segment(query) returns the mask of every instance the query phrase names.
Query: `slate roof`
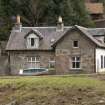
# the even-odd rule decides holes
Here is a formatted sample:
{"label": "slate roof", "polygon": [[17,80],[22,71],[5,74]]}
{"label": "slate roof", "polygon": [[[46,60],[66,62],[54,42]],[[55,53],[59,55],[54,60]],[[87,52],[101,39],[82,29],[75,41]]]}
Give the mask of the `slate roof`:
{"label": "slate roof", "polygon": [[32,33],[33,33],[39,37],[41,40],[43,37],[43,35],[37,30],[33,30],[33,29],[27,33],[24,37],[25,38],[26,38]]}
{"label": "slate roof", "polygon": [[39,32],[43,38],[41,41],[40,46],[38,49],[34,49],[37,50],[49,50],[53,49],[51,48],[52,42],[51,44],[51,39],[55,39],[56,42],[57,38],[58,40],[60,36],[64,35],[64,33],[68,31],[71,27],[66,27],[65,26],[64,31],[56,31],[56,27],[22,27],[21,32],[15,32],[13,29],[12,31],[7,45],[6,50],[33,50],[31,49],[27,49],[25,42],[25,38],[24,38],[26,35],[28,33],[32,30],[36,31],[36,29],[38,33]]}
{"label": "slate roof", "polygon": [[[11,32],[11,34],[7,45],[6,50],[51,50],[53,45],[61,38],[69,31],[71,31],[69,30],[75,27],[73,25],[73,27],[69,26],[70,27],[64,27],[64,31],[58,31],[57,32],[56,27],[23,27],[21,28],[21,32],[18,32],[14,31],[14,28]],[[97,36],[104,35],[105,35],[105,28],[87,28],[75,25],[76,29],[77,28],[82,32],[96,44],[100,47],[104,47],[105,49],[105,45],[93,37],[95,35],[99,35]],[[41,40],[40,47],[37,49],[27,49],[25,42],[26,40],[24,37],[32,30],[40,34],[43,39]],[[51,39],[55,39],[54,43],[51,43]]]}
{"label": "slate roof", "polygon": [[79,26],[76,25],[76,26],[80,31],[84,33],[84,35],[85,35],[95,43],[96,45],[100,47],[105,48],[105,44],[102,42],[98,40],[93,36],[95,35],[100,36],[101,35],[105,35],[105,29],[103,28],[104,29],[91,28],[87,28]]}
{"label": "slate roof", "polygon": [[88,28],[87,30],[91,35],[96,36],[101,36],[105,35],[105,28]]}

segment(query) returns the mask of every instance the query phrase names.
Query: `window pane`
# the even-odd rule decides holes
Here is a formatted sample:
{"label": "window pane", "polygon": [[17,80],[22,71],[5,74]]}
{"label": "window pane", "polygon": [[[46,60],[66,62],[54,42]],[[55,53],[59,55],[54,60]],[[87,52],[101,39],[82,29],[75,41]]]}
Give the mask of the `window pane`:
{"label": "window pane", "polygon": [[80,62],[76,62],[76,68],[80,68]]}
{"label": "window pane", "polygon": [[105,55],[104,57],[104,69],[105,67]]}
{"label": "window pane", "polygon": [[34,46],[35,42],[34,38],[31,38],[31,46]]}
{"label": "window pane", "polygon": [[75,62],[72,62],[72,68],[75,68]]}
{"label": "window pane", "polygon": [[35,57],[32,57],[32,61],[35,61]]}
{"label": "window pane", "polygon": [[103,56],[101,56],[101,68],[103,68]]}
{"label": "window pane", "polygon": [[74,41],[73,43],[73,47],[78,47],[78,41]]}

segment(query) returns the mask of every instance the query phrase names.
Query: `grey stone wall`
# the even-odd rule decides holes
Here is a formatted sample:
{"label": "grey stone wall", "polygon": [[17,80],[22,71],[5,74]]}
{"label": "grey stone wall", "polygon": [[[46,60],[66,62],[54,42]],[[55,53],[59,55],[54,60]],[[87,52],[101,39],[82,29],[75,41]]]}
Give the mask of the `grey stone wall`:
{"label": "grey stone wall", "polygon": [[6,56],[0,56],[0,75],[8,75],[8,57]]}
{"label": "grey stone wall", "polygon": [[26,69],[25,62],[25,58],[28,56],[40,56],[40,64],[41,68],[48,68],[49,66],[49,61],[51,56],[55,57],[54,56],[54,52],[49,52],[51,51],[47,52],[49,51],[13,51],[11,52],[10,53],[10,62],[11,74],[14,75],[18,75],[19,74],[19,70],[22,69]]}
{"label": "grey stone wall", "polygon": [[[61,74],[76,73],[94,73],[95,71],[95,49],[96,45],[93,42],[80,32],[75,30],[71,31],[73,32],[70,32],[63,38],[62,39],[57,45],[56,48],[56,66],[57,74]],[[71,69],[72,64],[71,57],[74,56],[80,56],[81,58],[81,69],[79,70],[75,70]],[[79,48],[73,48],[73,42],[74,40],[78,40],[79,42]]]}
{"label": "grey stone wall", "polygon": [[5,49],[7,42],[5,41],[0,41],[0,75],[7,75],[8,67],[8,56],[5,50]]}

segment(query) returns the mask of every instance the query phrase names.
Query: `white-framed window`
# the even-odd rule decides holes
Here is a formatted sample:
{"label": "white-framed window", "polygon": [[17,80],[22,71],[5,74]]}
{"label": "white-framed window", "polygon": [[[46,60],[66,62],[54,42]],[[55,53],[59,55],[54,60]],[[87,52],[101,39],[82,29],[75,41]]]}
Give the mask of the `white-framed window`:
{"label": "white-framed window", "polygon": [[55,61],[54,57],[51,57],[49,61],[49,68],[55,68]]}
{"label": "white-framed window", "polygon": [[100,64],[101,62],[101,69],[104,69],[105,67],[105,56],[103,55],[102,54],[100,60],[101,58],[100,62],[101,60]]}
{"label": "white-framed window", "polygon": [[104,69],[105,67],[105,55],[104,57]]}
{"label": "white-framed window", "polygon": [[38,56],[34,56],[30,57],[30,56],[26,58],[27,69],[28,68],[40,68],[40,57]]}
{"label": "white-framed window", "polygon": [[37,35],[32,34],[28,36],[27,39],[27,47],[30,48],[38,48],[39,46],[39,37],[35,36]]}
{"label": "white-framed window", "polygon": [[104,67],[103,62],[104,58],[102,54],[101,57],[101,69],[105,68]]}
{"label": "white-framed window", "polygon": [[75,56],[71,58],[72,62],[72,69],[80,69],[80,62],[81,64],[80,57],[79,56]]}
{"label": "white-framed window", "polygon": [[78,48],[79,46],[79,44],[77,40],[76,40],[74,41],[73,42],[73,48]]}

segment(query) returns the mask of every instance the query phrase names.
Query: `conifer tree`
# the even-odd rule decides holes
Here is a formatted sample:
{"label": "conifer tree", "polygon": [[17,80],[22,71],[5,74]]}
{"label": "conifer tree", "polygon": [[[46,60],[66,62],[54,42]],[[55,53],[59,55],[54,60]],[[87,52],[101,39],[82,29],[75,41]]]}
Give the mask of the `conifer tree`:
{"label": "conifer tree", "polygon": [[5,25],[0,29],[0,37],[3,36],[4,36],[4,39],[6,38],[7,40],[7,37],[5,37],[7,34],[9,37],[9,33],[12,26],[13,26],[15,22],[14,16],[16,17],[17,14],[19,14],[21,15],[22,23],[23,25],[28,26],[35,26],[56,25],[58,16],[62,16],[63,18],[64,24],[67,25],[76,25],[74,24],[85,26],[92,26],[93,24],[92,20],[90,18],[88,13],[85,8],[84,1],[85,0],[0,0],[1,5],[0,8],[0,17],[2,18]]}

